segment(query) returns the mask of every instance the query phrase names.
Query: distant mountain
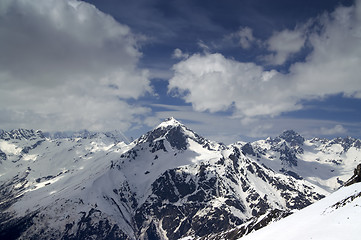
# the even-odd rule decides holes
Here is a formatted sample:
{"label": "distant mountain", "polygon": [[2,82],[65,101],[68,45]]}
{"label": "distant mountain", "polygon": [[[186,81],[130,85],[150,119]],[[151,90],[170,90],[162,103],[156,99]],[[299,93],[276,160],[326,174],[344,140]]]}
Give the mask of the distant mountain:
{"label": "distant mountain", "polygon": [[[48,138],[55,139],[74,138],[94,138],[100,133],[94,132],[90,132],[86,130],[81,130],[83,131],[76,131],[56,132],[51,133],[47,132],[43,133],[44,136]],[[114,141],[122,142],[122,141],[127,143],[128,145],[130,142],[121,131],[117,130],[113,130],[115,131],[112,131],[101,133],[105,135],[110,138],[114,139]]]}
{"label": "distant mountain", "polygon": [[128,145],[112,134],[97,133],[74,136],[44,136],[41,131],[27,130],[0,131],[0,239],[97,239],[177,239],[188,236],[208,238],[212,235],[243,227],[244,233],[259,228],[275,220],[288,215],[294,210],[303,208],[321,199],[347,179],[358,162],[360,151],[359,140],[349,138],[329,140],[317,139],[307,140],[293,131],[286,131],[276,138],[247,143],[239,142],[228,146],[205,139],[175,119],[170,118]]}
{"label": "distant mountain", "polygon": [[5,140],[31,140],[39,138],[39,139],[43,139],[44,137],[43,133],[39,130],[34,130],[20,129],[17,129],[9,131],[0,130],[0,139]]}
{"label": "distant mountain", "polygon": [[[248,149],[252,149],[253,154],[245,152],[247,156],[269,167],[278,172],[300,179],[304,179],[317,185],[331,192],[339,188],[352,172],[356,165],[361,162],[361,141],[350,137],[344,138],[338,138],[330,140],[317,138],[306,140],[294,131],[290,130],[282,133],[279,137],[256,141],[249,144]],[[242,143],[237,144],[241,148],[248,144]]]}

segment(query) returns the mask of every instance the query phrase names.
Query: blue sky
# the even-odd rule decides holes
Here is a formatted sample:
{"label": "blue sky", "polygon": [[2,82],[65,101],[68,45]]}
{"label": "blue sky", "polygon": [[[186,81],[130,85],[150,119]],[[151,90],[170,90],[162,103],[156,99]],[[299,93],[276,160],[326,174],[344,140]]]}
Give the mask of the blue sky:
{"label": "blue sky", "polygon": [[0,6],[0,129],[33,128],[48,131],[75,131],[83,129],[98,131],[121,130],[129,137],[136,137],[155,126],[166,117],[174,116],[200,134],[214,140],[230,143],[239,140],[247,141],[277,135],[287,129],[293,129],[308,137],[317,136],[321,137],[350,136],[361,138],[361,132],[361,1],[335,0],[323,1],[267,0],[228,0],[224,1],[176,0],[90,0],[85,2],[73,0],[3,0]]}

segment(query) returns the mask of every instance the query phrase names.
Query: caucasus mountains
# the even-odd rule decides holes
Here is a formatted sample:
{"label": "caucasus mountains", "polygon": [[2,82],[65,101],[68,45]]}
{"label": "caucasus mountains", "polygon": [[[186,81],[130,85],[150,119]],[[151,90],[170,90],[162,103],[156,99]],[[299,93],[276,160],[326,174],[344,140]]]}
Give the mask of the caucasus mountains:
{"label": "caucasus mountains", "polygon": [[[307,140],[293,131],[286,131],[278,137],[249,143],[239,142],[227,146],[204,138],[171,117],[149,132],[129,144],[120,141],[118,136],[109,133],[85,134],[50,137],[39,131],[21,129],[9,131],[0,131],[0,239],[153,239],[210,238],[237,229],[238,238],[320,200],[343,185],[361,159],[361,141],[353,138],[338,138],[331,140],[315,138]],[[233,239],[236,235],[228,234],[227,239]]]}

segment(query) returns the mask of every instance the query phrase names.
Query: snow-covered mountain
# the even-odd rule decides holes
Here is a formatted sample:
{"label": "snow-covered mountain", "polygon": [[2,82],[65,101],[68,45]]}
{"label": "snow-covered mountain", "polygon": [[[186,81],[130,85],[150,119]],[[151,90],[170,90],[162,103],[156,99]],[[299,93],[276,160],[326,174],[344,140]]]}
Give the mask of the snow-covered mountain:
{"label": "snow-covered mountain", "polygon": [[344,139],[324,140],[318,139],[306,140],[292,131],[285,132],[278,138],[248,143],[240,142],[226,146],[203,138],[173,118],[170,118],[132,143],[127,144],[108,134],[96,134],[66,138],[49,138],[39,131],[18,129],[8,132],[0,131],[0,238],[13,239],[19,237],[33,239],[177,239],[187,236],[204,237],[240,226],[260,226],[287,215],[295,209],[301,209],[321,199],[348,178],[357,164],[360,153],[360,141],[350,138]]}
{"label": "snow-covered mountain", "polygon": [[92,186],[98,178],[108,171],[112,162],[119,158],[121,154],[127,150],[128,146],[121,142],[116,142],[101,133],[88,138],[47,139],[40,131],[26,130],[20,129],[1,133],[0,148],[3,156],[0,162],[0,220],[0,239],[9,239],[21,236],[37,238],[41,234],[39,238],[48,239],[55,233],[54,238],[59,238],[59,231],[63,231],[62,235],[67,232],[66,228],[73,222],[79,224],[79,232],[82,228],[81,222],[84,218],[83,213],[89,212],[91,208],[82,203],[83,199],[103,196],[91,191],[85,193],[84,189],[97,190]]}
{"label": "snow-covered mountain", "polygon": [[316,239],[324,239],[333,240],[344,239],[355,240],[360,239],[361,201],[361,183],[357,183],[350,186],[342,188],[318,202],[295,213],[277,222],[273,223],[266,227],[248,235],[240,239],[248,240],[275,239],[284,240],[295,239],[293,240]]}
{"label": "snow-covered mountain", "polygon": [[331,192],[339,188],[349,177],[356,165],[361,162],[361,141],[350,137],[344,138],[338,138],[330,140],[317,138],[306,140],[296,132],[290,130],[282,133],[279,137],[262,140],[247,144],[241,143],[236,144],[243,148],[247,156],[254,159],[278,172],[292,176],[298,179],[304,179],[317,185]]}

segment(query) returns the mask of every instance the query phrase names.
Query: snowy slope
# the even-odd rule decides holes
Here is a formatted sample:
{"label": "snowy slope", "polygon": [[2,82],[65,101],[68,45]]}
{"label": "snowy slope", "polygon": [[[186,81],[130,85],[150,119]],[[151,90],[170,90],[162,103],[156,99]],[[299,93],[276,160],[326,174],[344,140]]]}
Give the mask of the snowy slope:
{"label": "snowy slope", "polygon": [[[13,239],[17,237],[39,239],[82,239],[86,238],[107,239],[178,239],[185,236],[204,237],[244,225],[243,231],[250,231],[288,214],[292,210],[301,209],[328,195],[337,173],[347,174],[347,179],[351,174],[360,150],[357,140],[350,140],[348,144],[344,139],[338,140],[305,140],[294,132],[284,133],[278,138],[250,143],[237,143],[226,146],[204,138],[171,117],[130,144],[126,144],[110,134],[82,134],[72,137],[66,137],[59,135],[55,138],[45,137],[41,131],[19,129],[8,132],[0,131],[0,238]],[[332,161],[341,156],[343,161]]]}
{"label": "snowy slope", "polygon": [[[82,220],[81,212],[89,212],[89,205],[94,203],[93,199],[99,198],[99,193],[92,193],[94,181],[108,171],[114,159],[119,158],[121,154],[127,150],[128,146],[122,142],[116,142],[103,134],[99,134],[86,138],[80,138],[50,139],[46,138],[38,131],[20,129],[5,133],[4,132],[0,140],[0,150],[7,155],[0,163],[0,187],[1,191],[0,202],[0,222],[2,226],[11,225],[9,232],[21,232],[25,222],[33,221],[32,226],[43,230],[44,239],[48,235],[45,233],[53,228],[63,229],[68,224]],[[33,228],[29,226],[28,231],[34,232]],[[6,234],[6,227],[1,233]],[[13,236],[4,235],[10,238]],[[68,217],[65,212],[69,212]]]}
{"label": "snowy slope", "polygon": [[125,174],[129,188],[134,194],[132,205],[136,205],[134,220],[136,227],[140,233],[140,238],[146,238],[150,237],[176,239],[188,235],[203,236],[213,232],[219,232],[238,225],[271,209],[277,208],[286,210],[302,208],[322,198],[328,192],[303,180],[298,180],[283,174],[276,173],[243,155],[238,148],[231,146],[225,146],[205,139],[174,119],[169,119],[150,132],[135,141],[135,146],[125,154],[115,167]]}
{"label": "snowy slope", "polygon": [[361,182],[347,187],[344,187],[318,202],[295,213],[290,216],[283,219],[268,226],[239,239],[246,240],[270,239],[301,240],[312,239],[323,240],[321,239],[334,240],[344,239],[353,240],[360,239],[361,207]]}
{"label": "snowy slope", "polygon": [[325,189],[331,193],[342,186],[343,182],[349,178],[353,170],[361,160],[361,141],[350,137],[344,138],[338,138],[330,140],[315,138],[307,140],[292,130],[287,130],[278,137],[261,140],[251,143],[236,143],[235,145],[244,151],[247,156],[260,162],[278,172],[290,175],[300,179],[303,178]]}

